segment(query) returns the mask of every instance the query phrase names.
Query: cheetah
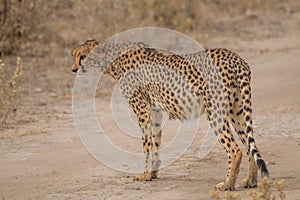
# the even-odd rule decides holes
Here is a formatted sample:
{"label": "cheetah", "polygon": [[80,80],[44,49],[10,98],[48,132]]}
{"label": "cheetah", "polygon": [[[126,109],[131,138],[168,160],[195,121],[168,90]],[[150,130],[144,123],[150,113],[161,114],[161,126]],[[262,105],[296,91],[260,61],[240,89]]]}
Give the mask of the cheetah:
{"label": "cheetah", "polygon": [[[145,173],[136,176],[134,180],[145,181],[157,178],[160,164],[159,153],[161,142],[162,111],[166,111],[172,119],[184,120],[193,117],[195,113],[201,114],[205,113],[210,126],[216,135],[219,143],[223,146],[228,156],[228,162],[229,168],[225,182],[218,183],[215,188],[219,190],[234,190],[242,158],[242,152],[238,146],[230,128],[230,123],[241,141],[245,145],[249,159],[247,177],[240,183],[241,187],[250,188],[257,186],[257,173],[260,169],[261,176],[267,178],[269,174],[267,167],[256,145],[253,135],[251,95],[251,73],[249,65],[237,54],[224,48],[208,49],[194,53],[183,55],[178,55],[171,53],[165,53],[141,43],[115,43],[99,42],[95,40],[88,40],[73,49],[71,54],[74,60],[71,70],[80,75],[89,72],[91,68],[96,68],[119,81],[121,92],[128,101],[131,108],[137,116],[142,135],[143,148],[146,159]],[[103,52],[106,56],[98,56]],[[92,53],[97,56],[93,58]]]}

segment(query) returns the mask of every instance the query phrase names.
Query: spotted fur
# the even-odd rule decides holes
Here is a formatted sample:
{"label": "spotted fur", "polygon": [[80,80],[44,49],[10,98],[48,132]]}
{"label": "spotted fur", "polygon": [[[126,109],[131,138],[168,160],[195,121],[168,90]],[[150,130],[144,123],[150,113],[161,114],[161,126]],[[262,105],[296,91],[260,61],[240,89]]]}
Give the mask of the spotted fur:
{"label": "spotted fur", "polygon": [[136,176],[135,180],[150,180],[157,177],[160,164],[159,153],[159,148],[161,144],[161,137],[162,109],[170,114],[170,118],[183,120],[195,117],[204,112],[220,143],[228,154],[228,162],[229,168],[225,182],[217,183],[216,188],[222,190],[230,190],[234,189],[242,158],[242,153],[237,144],[230,128],[230,123],[246,148],[249,160],[247,177],[241,182],[241,187],[257,187],[257,171],[260,170],[262,177],[268,177],[269,173],[265,163],[255,143],[253,135],[251,93],[251,74],[249,65],[237,54],[226,49],[209,49],[195,53],[184,55],[166,54],[140,43],[113,44],[101,43],[94,40],[90,40],[74,48],[72,52],[74,62],[71,68],[73,72],[84,73],[90,65],[83,66],[81,61],[90,56],[92,51],[97,55],[102,52],[107,56],[92,59],[98,68],[119,81],[122,93],[137,116],[142,133],[143,146],[146,157],[146,165],[144,174]]}

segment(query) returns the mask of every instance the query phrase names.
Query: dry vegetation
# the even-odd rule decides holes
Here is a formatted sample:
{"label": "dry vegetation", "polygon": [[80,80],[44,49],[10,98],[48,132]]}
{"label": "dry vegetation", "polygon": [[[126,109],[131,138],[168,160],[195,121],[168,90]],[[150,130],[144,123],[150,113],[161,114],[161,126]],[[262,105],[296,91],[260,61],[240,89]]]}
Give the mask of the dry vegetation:
{"label": "dry vegetation", "polygon": [[17,109],[20,102],[21,85],[23,77],[22,61],[20,57],[18,57],[17,60],[15,69],[13,74],[11,78],[6,72],[6,68],[8,67],[4,64],[2,60],[0,60],[0,129],[3,128],[2,125],[6,124],[8,118],[10,114],[15,113]]}
{"label": "dry vegetation", "polygon": [[[274,192],[272,186],[272,184],[265,178],[266,179],[262,179],[262,181],[260,185],[258,187],[256,191],[252,191],[248,193],[248,196],[251,197],[252,200],[283,200],[286,198],[284,191],[283,181],[275,181],[274,184],[275,189],[276,187],[277,192]],[[226,200],[241,200],[241,198],[239,194],[230,192],[226,191],[228,192],[225,192],[225,196]],[[211,190],[210,193],[210,197],[213,199],[222,199],[220,196],[220,192],[218,191]]]}
{"label": "dry vegetation", "polygon": [[0,7],[0,25],[1,23],[0,30],[0,55],[10,54],[17,51],[21,46],[21,44],[23,37],[24,32],[22,20],[21,21],[22,15],[22,5],[21,1],[15,1],[1,0]]}
{"label": "dry vegetation", "polygon": [[283,12],[293,12],[292,8],[284,1],[268,0],[254,0],[250,1],[244,0],[241,1],[237,0],[224,1],[216,0],[173,0],[169,1],[153,0],[145,0],[139,1],[129,0],[125,1],[119,0],[112,1],[108,0],[71,0],[61,1],[55,0],[47,2],[41,1],[7,0],[1,0],[0,9],[0,21],[1,25],[0,30],[0,51],[2,55],[16,53],[23,53],[26,48],[31,47],[35,44],[46,51],[42,45],[48,43],[57,45],[64,48],[70,48],[70,44],[72,45],[78,43],[78,40],[93,36],[100,40],[127,29],[148,26],[156,26],[170,28],[190,34],[198,35],[204,32],[213,31],[225,25],[223,21],[235,16],[239,17],[241,16],[258,17],[256,13],[270,13],[274,8]]}

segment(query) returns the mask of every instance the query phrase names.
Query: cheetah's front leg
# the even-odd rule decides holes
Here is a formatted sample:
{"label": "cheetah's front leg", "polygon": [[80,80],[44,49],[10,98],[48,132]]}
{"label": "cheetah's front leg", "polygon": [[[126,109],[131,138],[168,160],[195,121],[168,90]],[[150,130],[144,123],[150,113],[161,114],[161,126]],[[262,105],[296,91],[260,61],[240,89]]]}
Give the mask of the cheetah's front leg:
{"label": "cheetah's front leg", "polygon": [[146,159],[145,160],[146,164],[144,173],[136,176],[135,179],[135,180],[142,181],[149,181],[156,177],[153,177],[152,168],[153,156],[152,152],[153,148],[152,133],[151,127],[149,122],[149,124],[142,128],[143,135],[142,140],[143,140],[143,144],[144,154],[146,155]]}
{"label": "cheetah's front leg", "polygon": [[143,128],[142,127],[143,137],[143,144],[144,152],[146,155],[146,166],[144,174],[139,175],[135,177],[135,180],[144,181],[151,180],[157,178],[158,174],[158,171],[161,164],[161,161],[159,157],[159,150],[161,143],[162,113],[160,108],[156,107],[152,107],[151,110],[149,123]]}
{"label": "cheetah's front leg", "polygon": [[[151,106],[149,102],[138,90],[132,97],[129,102],[133,110],[136,114],[139,121],[139,125],[141,128],[142,134],[143,148],[146,158],[145,162],[146,162],[145,170],[143,174],[138,175],[133,179],[140,181],[147,181],[151,180],[157,176],[158,169],[160,165],[160,161],[158,155],[158,150],[160,143],[160,127],[158,133],[159,134],[155,134],[158,129],[152,127],[156,127],[157,121],[161,120],[161,115],[157,112],[152,112]],[[154,126],[152,120],[154,120]]]}
{"label": "cheetah's front leg", "polygon": [[161,144],[162,126],[162,112],[161,108],[153,106],[151,108],[151,115],[150,117],[152,125],[152,138],[151,136],[152,142],[152,147],[151,151],[152,155],[152,170],[151,168],[152,179],[157,178],[158,174],[158,171],[161,164],[161,161],[159,157],[159,149]]}

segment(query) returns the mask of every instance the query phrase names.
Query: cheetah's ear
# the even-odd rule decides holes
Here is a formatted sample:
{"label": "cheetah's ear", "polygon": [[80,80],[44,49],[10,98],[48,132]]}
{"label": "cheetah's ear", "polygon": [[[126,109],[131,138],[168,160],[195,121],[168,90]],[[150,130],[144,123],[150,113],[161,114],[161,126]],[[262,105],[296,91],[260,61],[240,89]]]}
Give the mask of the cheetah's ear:
{"label": "cheetah's ear", "polygon": [[95,46],[99,44],[99,42],[97,40],[93,39],[89,39],[84,42],[86,43],[91,43],[95,44]]}
{"label": "cheetah's ear", "polygon": [[96,42],[96,40],[94,39],[88,39],[85,41],[86,43],[91,42]]}
{"label": "cheetah's ear", "polygon": [[73,56],[75,56],[76,49],[77,51],[78,46],[76,46],[71,52],[71,56],[75,57]]}

